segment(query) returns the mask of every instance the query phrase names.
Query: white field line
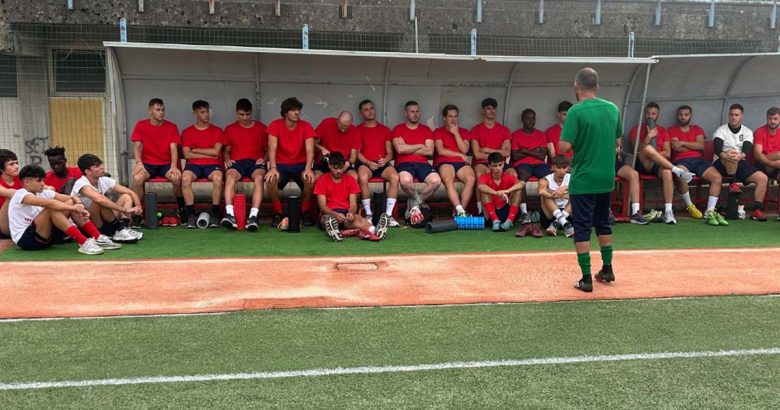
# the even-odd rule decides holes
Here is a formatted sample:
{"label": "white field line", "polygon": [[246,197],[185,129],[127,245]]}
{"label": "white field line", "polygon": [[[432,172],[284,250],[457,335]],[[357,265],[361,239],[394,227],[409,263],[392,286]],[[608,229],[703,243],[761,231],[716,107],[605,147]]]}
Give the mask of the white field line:
{"label": "white field line", "polygon": [[0,391],[103,386],[117,386],[147,384],[248,380],[308,377],[319,377],[339,375],[374,374],[415,372],[439,370],[554,365],[584,363],[591,363],[688,358],[736,357],[780,354],[780,348],[767,348],[765,349],[750,349],[719,351],[671,352],[563,357],[553,357],[515,360],[449,362],[430,364],[340,368],[322,368],[301,370],[197,375],[173,376],[158,376],[127,378],[62,381],[48,382],[0,383]]}

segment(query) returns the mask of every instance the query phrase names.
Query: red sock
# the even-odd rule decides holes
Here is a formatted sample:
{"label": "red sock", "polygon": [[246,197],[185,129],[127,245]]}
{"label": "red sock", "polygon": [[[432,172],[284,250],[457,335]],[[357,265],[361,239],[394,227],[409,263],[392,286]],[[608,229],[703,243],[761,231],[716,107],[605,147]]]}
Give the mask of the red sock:
{"label": "red sock", "polygon": [[494,204],[492,202],[484,203],[484,207],[492,221],[496,221],[498,219],[495,208]]}
{"label": "red sock", "polygon": [[308,213],[311,208],[311,201],[303,201],[302,206],[302,213]]}
{"label": "red sock", "polygon": [[70,226],[65,232],[66,235],[76,241],[81,245],[85,243],[87,239],[79,230],[75,225],[70,225]]}
{"label": "red sock", "polygon": [[280,200],[273,200],[272,203],[273,210],[275,214],[282,214],[283,212],[282,208],[282,204]]}
{"label": "red sock", "polygon": [[96,227],[93,222],[89,221],[87,221],[82,227],[86,233],[92,237],[92,238],[96,239],[100,236],[100,232],[99,231]]}
{"label": "red sock", "polygon": [[510,208],[508,216],[508,220],[512,222],[514,222],[515,219],[518,212],[518,207],[516,206],[510,206]]}

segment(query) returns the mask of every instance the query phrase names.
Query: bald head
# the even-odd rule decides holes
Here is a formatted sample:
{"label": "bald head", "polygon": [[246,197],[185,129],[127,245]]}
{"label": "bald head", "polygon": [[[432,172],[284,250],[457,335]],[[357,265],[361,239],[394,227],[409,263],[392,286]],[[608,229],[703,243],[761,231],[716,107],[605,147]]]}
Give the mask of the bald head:
{"label": "bald head", "polygon": [[589,67],[585,67],[578,71],[575,78],[575,85],[583,90],[594,91],[598,89],[598,76],[597,72],[593,69]]}
{"label": "bald head", "polygon": [[353,117],[350,111],[342,111],[337,118],[337,123],[338,127],[341,132],[346,132],[351,126],[353,122]]}

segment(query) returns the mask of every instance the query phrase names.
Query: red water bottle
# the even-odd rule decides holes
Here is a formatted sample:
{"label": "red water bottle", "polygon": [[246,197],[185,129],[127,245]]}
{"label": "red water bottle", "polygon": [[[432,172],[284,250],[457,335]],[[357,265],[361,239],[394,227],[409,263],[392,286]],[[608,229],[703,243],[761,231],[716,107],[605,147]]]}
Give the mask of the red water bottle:
{"label": "red water bottle", "polygon": [[235,193],[234,198],[234,212],[236,220],[237,228],[239,230],[244,230],[246,226],[246,216],[247,218],[246,209],[246,197],[244,193]]}

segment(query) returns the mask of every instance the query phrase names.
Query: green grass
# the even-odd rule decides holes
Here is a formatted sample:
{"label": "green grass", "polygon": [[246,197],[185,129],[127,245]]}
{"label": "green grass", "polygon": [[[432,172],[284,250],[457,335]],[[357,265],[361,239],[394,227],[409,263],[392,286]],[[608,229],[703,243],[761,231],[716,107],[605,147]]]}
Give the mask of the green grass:
{"label": "green grass", "polygon": [[[724,297],[692,299],[570,302],[566,303],[416,308],[383,308],[340,310],[295,310],[242,312],[215,316],[10,322],[0,323],[0,383],[169,375],[178,375],[433,363],[453,361],[516,359],[582,355],[742,349],[780,347],[780,297]],[[583,407],[616,408],[771,408],[777,404],[777,388],[780,384],[780,356],[768,356],[570,364],[326,377],[13,391],[0,391],[0,405],[4,408],[107,408],[111,407],[230,408],[262,407],[355,408],[444,407],[450,408]]]}
{"label": "green grass", "polygon": [[[436,253],[544,251],[573,249],[572,240],[561,236],[540,238],[514,238],[514,232],[494,233],[490,231],[456,231],[431,235],[421,230],[409,228],[391,229],[386,240],[376,244],[348,237],[341,243],[333,243],[319,228],[306,228],[295,234],[280,232],[265,225],[257,233],[229,231],[223,228],[204,230],[189,230],[182,228],[161,228],[154,230],[144,230],[145,238],[136,245],[127,245],[122,249],[96,257],[78,254],[75,244],[58,245],[44,251],[26,252],[14,247],[0,254],[1,261],[52,260],[92,260],[148,258],[178,258],[256,256],[319,256]],[[680,218],[677,225],[653,224],[646,226],[619,224],[614,227],[615,250],[717,247],[746,247],[779,246],[780,225],[773,220],[763,223],[752,221],[734,221],[729,227],[713,227],[689,218]]]}

